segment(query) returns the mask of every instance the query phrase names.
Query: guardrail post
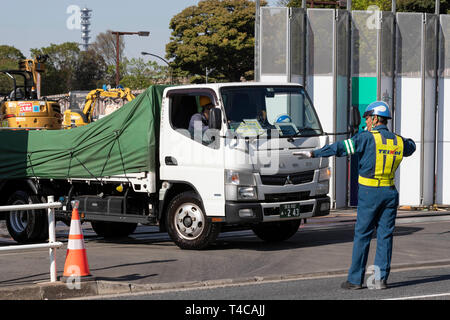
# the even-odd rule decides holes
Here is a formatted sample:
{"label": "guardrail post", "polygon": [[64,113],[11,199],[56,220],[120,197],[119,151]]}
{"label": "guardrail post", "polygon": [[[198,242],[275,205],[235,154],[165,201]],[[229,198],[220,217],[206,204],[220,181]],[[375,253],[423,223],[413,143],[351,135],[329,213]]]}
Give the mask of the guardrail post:
{"label": "guardrail post", "polygon": [[[55,228],[55,217],[54,208],[48,208],[48,213],[49,243],[52,244],[56,241]],[[50,280],[51,282],[55,282],[57,281],[56,258],[56,248],[54,247],[50,247],[49,249],[50,267]],[[54,196],[48,196],[48,203],[53,203],[54,201]]]}

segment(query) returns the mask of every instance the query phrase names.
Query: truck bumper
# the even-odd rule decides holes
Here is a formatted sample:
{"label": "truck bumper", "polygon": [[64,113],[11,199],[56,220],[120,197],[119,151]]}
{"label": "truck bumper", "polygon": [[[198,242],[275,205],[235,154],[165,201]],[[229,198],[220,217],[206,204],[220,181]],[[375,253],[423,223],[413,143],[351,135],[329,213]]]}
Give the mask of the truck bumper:
{"label": "truck bumper", "polygon": [[[267,222],[274,221],[280,221],[313,217],[324,216],[329,214],[330,210],[330,199],[327,195],[323,197],[300,201],[273,203],[245,202],[239,202],[227,201],[225,205],[226,223],[230,225]],[[298,217],[284,218],[280,218],[280,204],[300,204],[300,214]]]}

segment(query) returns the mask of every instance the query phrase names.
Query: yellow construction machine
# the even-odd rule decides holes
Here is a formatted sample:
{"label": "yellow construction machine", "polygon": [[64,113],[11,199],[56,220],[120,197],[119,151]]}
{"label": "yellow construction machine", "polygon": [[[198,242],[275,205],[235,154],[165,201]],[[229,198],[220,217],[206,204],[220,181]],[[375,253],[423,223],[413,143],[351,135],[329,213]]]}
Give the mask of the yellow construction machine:
{"label": "yellow construction machine", "polygon": [[96,104],[98,105],[100,98],[104,97],[106,98],[110,98],[114,100],[122,100],[131,101],[136,98],[131,92],[130,88],[119,88],[109,89],[103,88],[105,89],[95,89],[89,92],[86,97],[85,104],[83,110],[76,108],[67,109],[64,113],[63,127],[66,129],[83,126],[88,124],[93,121],[94,108]]}
{"label": "yellow construction machine", "polygon": [[0,73],[4,74],[12,80],[13,86],[13,90],[2,99],[0,106],[0,117],[1,127],[16,129],[61,129],[63,119],[59,104],[55,101],[39,98],[40,87],[40,73],[45,70],[45,64],[46,57],[40,56],[32,60],[30,59],[23,60],[18,63],[21,70],[1,70]]}

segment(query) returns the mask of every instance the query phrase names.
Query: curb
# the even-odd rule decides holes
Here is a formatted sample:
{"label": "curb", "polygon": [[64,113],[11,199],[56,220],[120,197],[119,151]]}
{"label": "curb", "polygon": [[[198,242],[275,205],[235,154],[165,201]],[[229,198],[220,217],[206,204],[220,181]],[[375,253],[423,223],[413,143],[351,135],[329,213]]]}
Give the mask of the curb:
{"label": "curb", "polygon": [[[348,269],[312,273],[269,276],[257,276],[235,279],[225,279],[167,283],[143,284],[97,280],[81,282],[79,288],[71,288],[65,283],[60,281],[53,283],[47,282],[39,283],[32,285],[16,286],[8,288],[0,288],[0,300],[6,300],[22,300],[58,300],[84,298],[95,299],[104,296],[122,294],[134,294],[147,292],[154,293],[165,291],[185,289],[204,289],[216,287],[221,287],[247,285],[270,282],[302,280],[342,276],[343,277],[347,275]],[[391,272],[396,272],[414,268],[436,268],[450,266],[450,260],[438,260],[413,264],[399,264],[391,267]]]}

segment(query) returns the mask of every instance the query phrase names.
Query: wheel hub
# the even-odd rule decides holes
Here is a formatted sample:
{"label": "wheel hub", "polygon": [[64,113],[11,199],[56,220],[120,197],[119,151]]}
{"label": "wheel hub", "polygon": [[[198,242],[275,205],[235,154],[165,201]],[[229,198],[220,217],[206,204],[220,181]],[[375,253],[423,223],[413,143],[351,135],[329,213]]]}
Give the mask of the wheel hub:
{"label": "wheel hub", "polygon": [[175,226],[176,224],[178,234],[183,238],[189,240],[195,239],[200,236],[203,230],[204,224],[203,215],[201,210],[196,204],[190,203],[185,203],[178,208],[175,215]]}
{"label": "wheel hub", "polygon": [[[22,232],[27,228],[28,222],[28,211],[10,211],[10,215],[9,220],[10,218],[10,224],[13,230],[18,233]],[[26,204],[25,202],[21,201],[17,201],[12,204],[14,205],[21,205]]]}

